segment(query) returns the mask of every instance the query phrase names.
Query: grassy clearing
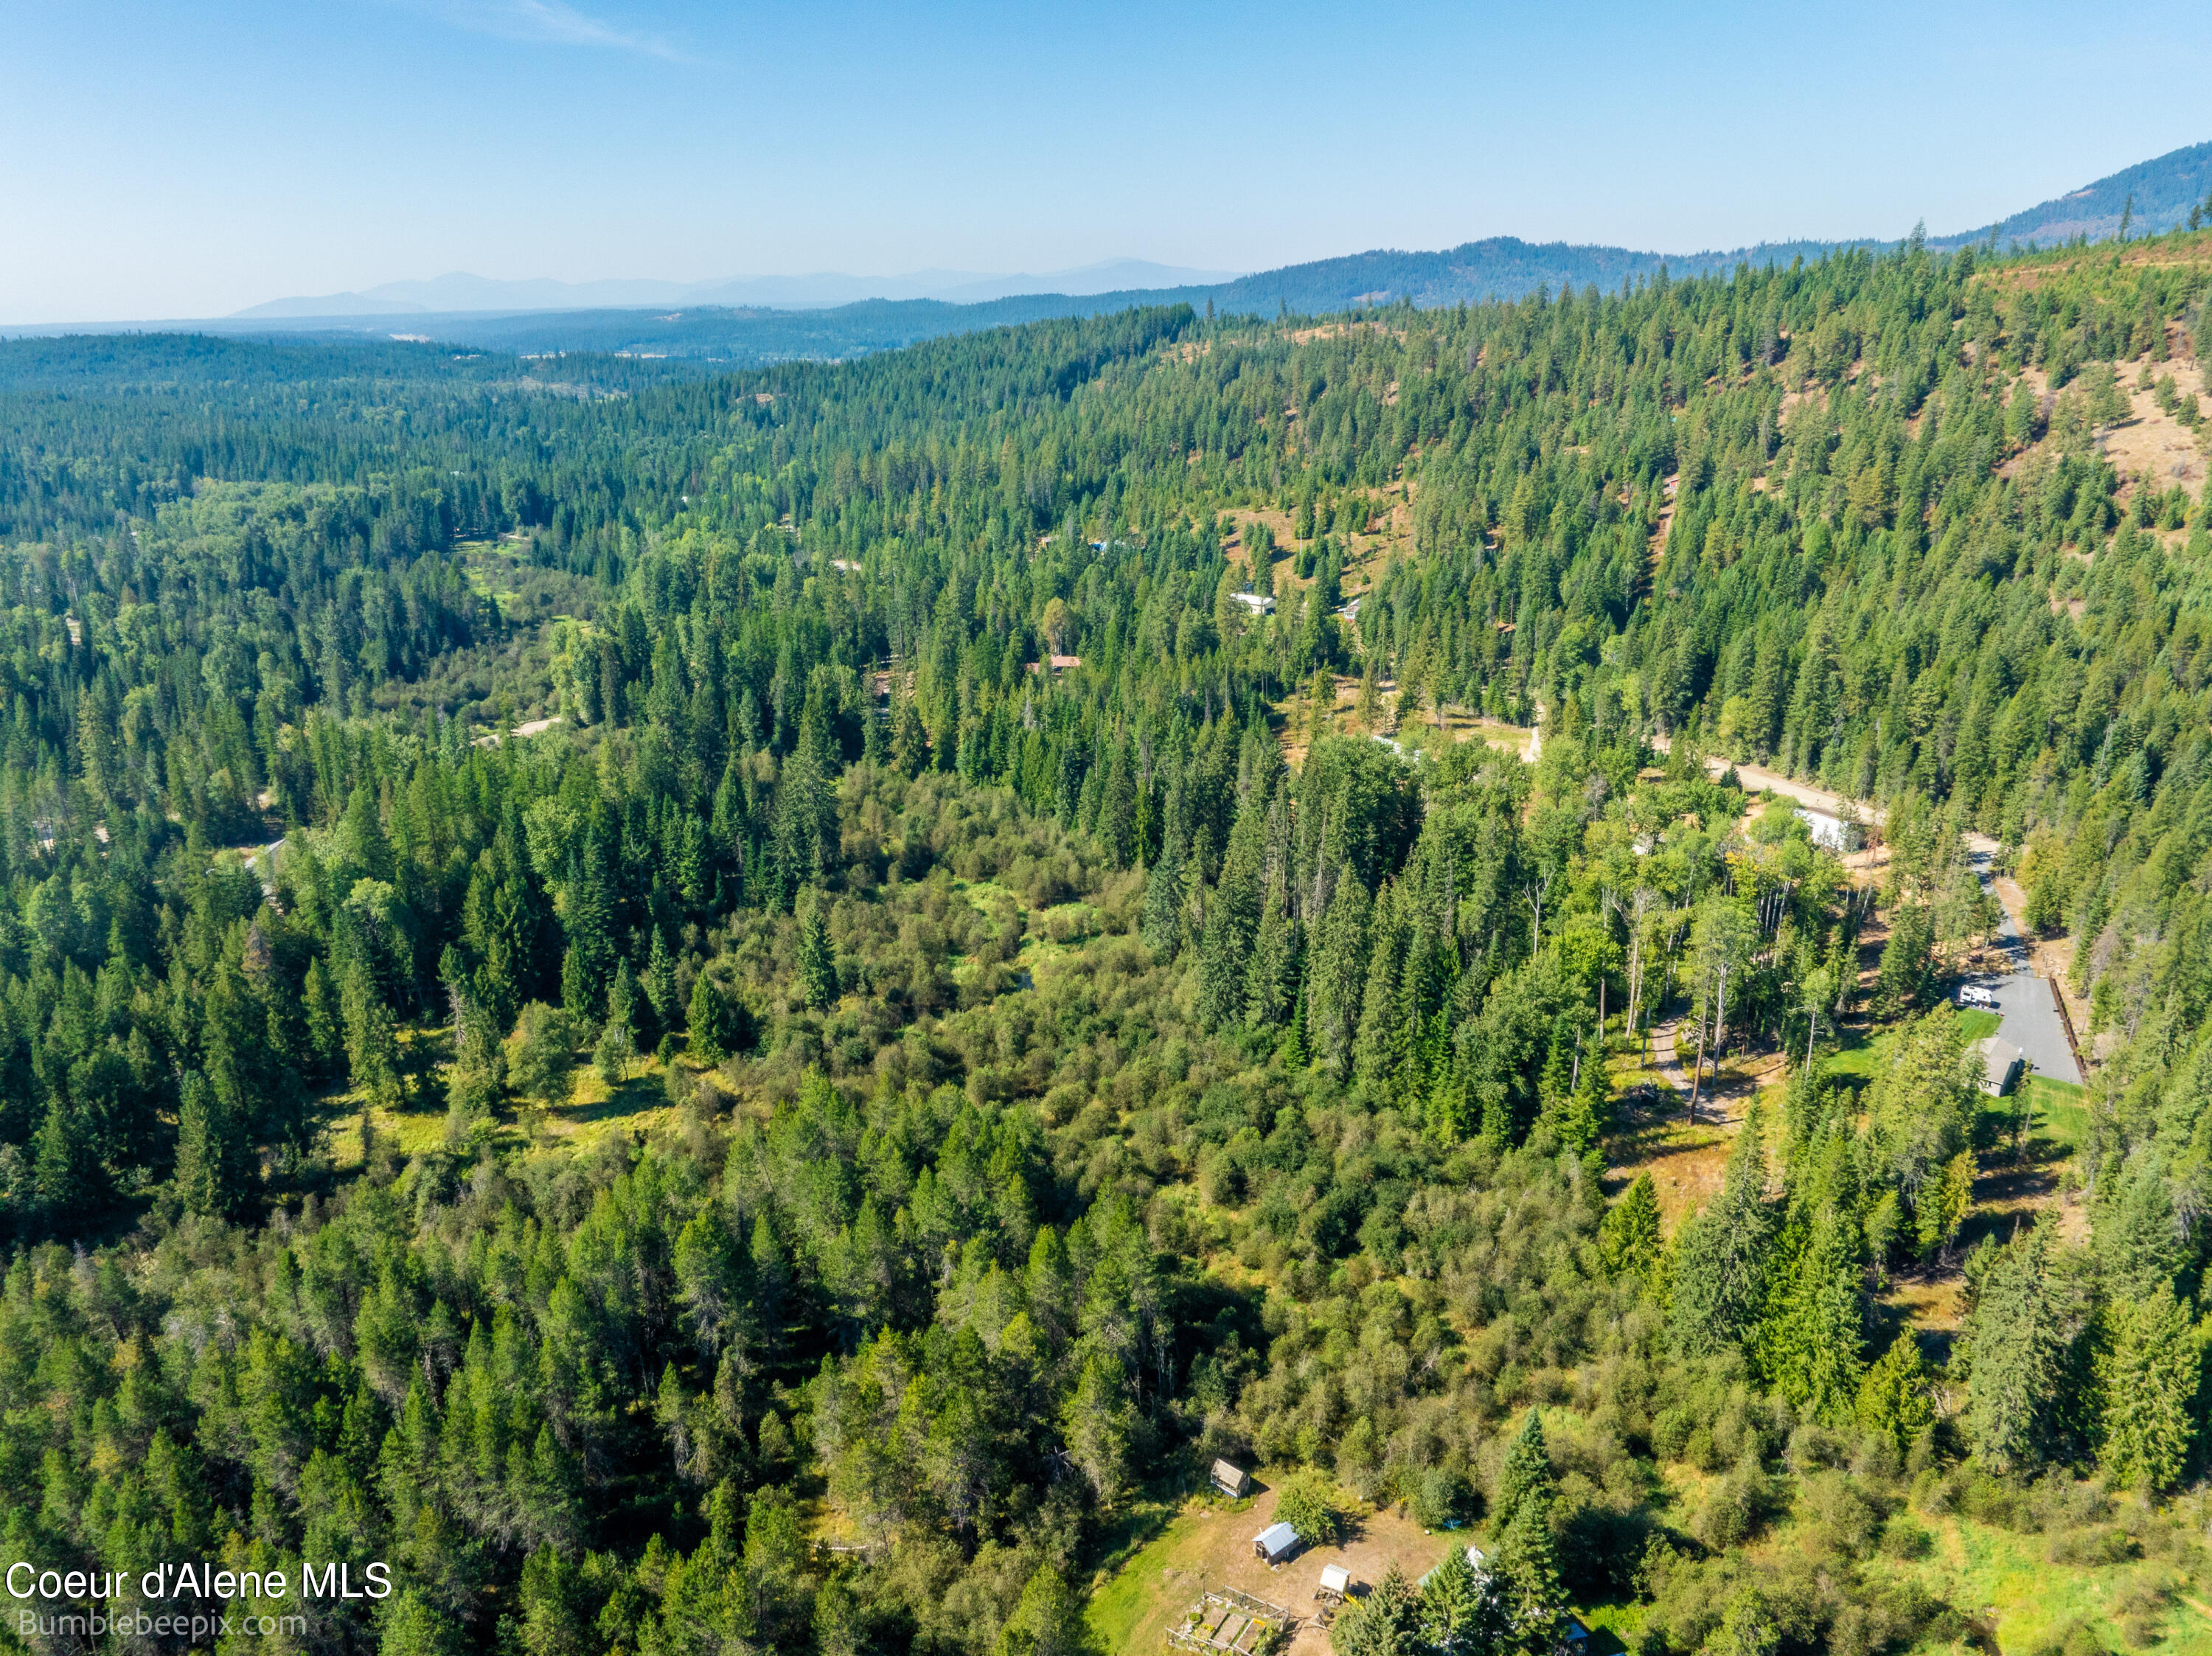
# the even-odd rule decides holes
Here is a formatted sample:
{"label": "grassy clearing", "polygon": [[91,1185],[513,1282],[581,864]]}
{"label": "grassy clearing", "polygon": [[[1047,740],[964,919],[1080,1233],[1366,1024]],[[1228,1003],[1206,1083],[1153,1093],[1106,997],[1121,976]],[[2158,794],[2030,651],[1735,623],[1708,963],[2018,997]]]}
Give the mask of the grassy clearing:
{"label": "grassy clearing", "polygon": [[1848,1028],[1838,1050],[1827,1056],[1822,1072],[1828,1078],[1861,1085],[1870,1084],[1883,1067],[1892,1037],[1888,1029],[1871,1033],[1861,1028]]}
{"label": "grassy clearing", "polygon": [[2031,1111],[2033,1126],[2071,1153],[2078,1150],[2086,1135],[2088,1119],[2087,1088],[2039,1075],[2029,1075],[2020,1084]]}
{"label": "grassy clearing", "polygon": [[2002,1023],[2002,1014],[1979,1009],[1966,1009],[1957,1011],[1956,1021],[1963,1039],[1970,1042],[1996,1034]]}
{"label": "grassy clearing", "polygon": [[[636,1059],[626,1080],[611,1084],[580,1059],[571,1074],[572,1092],[567,1103],[539,1114],[534,1126],[545,1140],[580,1149],[588,1148],[612,1131],[653,1133],[672,1125],[677,1113],[667,1099],[665,1065],[649,1054]],[[432,1083],[416,1108],[375,1107],[369,1110],[370,1126],[378,1146],[400,1161],[445,1147],[448,1118],[441,1085],[434,1071]],[[363,1098],[359,1089],[331,1096],[324,1104],[323,1148],[333,1168],[343,1172],[362,1165],[361,1122]],[[495,1144],[513,1148],[527,1143],[533,1136],[527,1107],[512,1104],[492,1136]]]}
{"label": "grassy clearing", "polygon": [[[1101,1650],[1121,1653],[1139,1648],[1140,1629],[1157,1620],[1152,1640],[1164,1649],[1164,1635],[1174,1594],[1163,1591],[1164,1580],[1192,1556],[1203,1523],[1215,1510],[1196,1506],[1176,1513],[1164,1503],[1143,1502],[1122,1517],[1121,1532],[1098,1575],[1101,1582],[1086,1608],[1086,1620]],[[1249,1500],[1220,1505],[1239,1513],[1250,1509]]]}
{"label": "grassy clearing", "polygon": [[489,601],[504,615],[510,610],[520,595],[515,580],[520,561],[493,541],[457,542],[456,549],[460,555],[465,579],[477,596]]}
{"label": "grassy clearing", "polygon": [[2161,1615],[2143,1613],[2158,1586],[2173,1580],[2172,1567],[2151,1560],[2100,1566],[2059,1564],[2052,1560],[2051,1537],[2014,1532],[1956,1516],[1930,1520],[1935,1544],[1923,1560],[1882,1564],[1900,1577],[1914,1577],[1962,1609],[1984,1612],[2005,1650],[2030,1650],[2060,1643],[2076,1624],[2087,1627],[2106,1647],[2149,1647],[2187,1656],[2212,1656],[2212,1618],[2179,1601]]}
{"label": "grassy clearing", "polygon": [[676,1113],[668,1101],[664,1066],[652,1056],[637,1059],[627,1080],[611,1085],[588,1065],[580,1065],[574,1073],[574,1088],[568,1105],[547,1113],[545,1127],[552,1137],[584,1147],[615,1131],[653,1132],[672,1123]]}

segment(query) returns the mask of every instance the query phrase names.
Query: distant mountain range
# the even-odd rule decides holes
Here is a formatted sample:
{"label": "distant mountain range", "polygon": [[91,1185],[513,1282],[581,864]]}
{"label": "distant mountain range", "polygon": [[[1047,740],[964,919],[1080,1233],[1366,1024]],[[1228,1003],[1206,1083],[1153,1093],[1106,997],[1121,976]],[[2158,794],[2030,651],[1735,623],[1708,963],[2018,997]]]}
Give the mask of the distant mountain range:
{"label": "distant mountain range", "polygon": [[2193,207],[2212,205],[2212,142],[2182,149],[2130,167],[1978,230],[1930,239],[1930,245],[1949,249],[1989,240],[1993,233],[2000,248],[2014,242],[2047,246],[2084,235],[2094,240],[2113,236],[2132,201],[2131,234],[2152,234],[2185,225]]}
{"label": "distant mountain range", "polygon": [[[1406,300],[1423,307],[1520,297],[1539,288],[1613,288],[1667,270],[1679,277],[1826,255],[1850,246],[1894,247],[1895,240],[1795,241],[1682,255],[1497,236],[1437,252],[1376,250],[1247,275],[1180,269],[1127,258],[1044,275],[993,276],[929,270],[884,279],[836,275],[739,277],[709,282],[496,281],[461,274],[386,284],[358,294],[277,300],[216,321],[48,325],[0,329],[0,334],[93,333],[155,329],[253,337],[416,338],[471,349],[525,353],[596,352],[738,366],[860,355],[942,336],[1040,319],[1176,301],[1228,312],[1326,314]],[[1929,238],[1930,246],[1949,249],[1994,240],[1999,247],[2112,236],[2132,203],[2132,235],[2172,228],[2212,195],[2212,142],[2169,152],[1988,226]]]}
{"label": "distant mountain range", "polygon": [[1108,292],[1215,285],[1233,281],[1237,273],[1173,267],[1134,258],[1115,258],[1076,269],[1041,274],[997,275],[929,270],[885,277],[820,273],[796,276],[742,276],[688,283],[649,280],[613,280],[573,283],[544,279],[506,281],[454,272],[429,281],[398,281],[358,292],[275,300],[234,312],[232,320],[570,312],[606,308],[724,306],[775,309],[823,309],[869,300],[932,300],[963,305],[1041,293],[1085,297]]}
{"label": "distant mountain range", "polygon": [[[1894,243],[1802,240],[1685,254],[1495,237],[1434,252],[1377,250],[1248,275],[1181,269],[1127,258],[1043,275],[992,276],[932,269],[886,278],[822,273],[804,276],[735,277],[704,282],[499,281],[457,273],[428,281],[394,282],[355,294],[281,299],[248,308],[227,319],[241,322],[410,316],[421,318],[646,308],[830,309],[866,300],[933,300],[966,306],[1032,294],[1091,298],[1141,291],[1204,290],[1218,308],[1249,313],[1283,306],[1306,314],[1407,299],[1424,306],[1522,295],[1540,285],[1610,288],[1654,275],[1662,264],[1678,276],[1823,255],[1841,246]],[[2151,233],[2180,224],[2212,189],[2212,142],[2172,151],[1988,226],[1929,239],[1934,246],[1953,248],[1996,238],[2000,245],[2112,236],[2132,199],[2131,232]]]}

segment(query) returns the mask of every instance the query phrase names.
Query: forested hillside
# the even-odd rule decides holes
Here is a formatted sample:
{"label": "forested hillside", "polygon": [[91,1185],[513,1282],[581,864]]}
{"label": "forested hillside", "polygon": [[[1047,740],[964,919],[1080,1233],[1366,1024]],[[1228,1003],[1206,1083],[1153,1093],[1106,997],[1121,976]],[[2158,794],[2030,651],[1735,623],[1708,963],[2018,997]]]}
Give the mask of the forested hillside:
{"label": "forested hillside", "polygon": [[[388,1560],[392,1597],[325,1604],[275,1641],[331,1651],[1062,1653],[1110,1637],[1085,1604],[1220,1454],[1262,1469],[1317,1536],[1362,1507],[1478,1526],[1492,1572],[1382,1580],[1330,1630],[1341,1652],[1548,1650],[1570,1603],[1657,1652],[2033,1647],[1925,1559],[1938,1525],[2015,1538],[2097,1606],[2052,1647],[2186,1638],[2206,1581],[2201,1278],[2212,1188],[2212,514],[2201,446],[2212,234],[2008,258],[1926,249],[1319,323],[1138,309],[717,378],[634,361],[155,338],[0,344],[0,567],[7,763],[0,777],[0,1528],[11,1561],[138,1574],[185,1556],[246,1569]],[[2087,1001],[2093,1071],[2063,1192],[1978,1222],[1978,1192],[2033,1128],[2017,1100],[1984,1101],[1945,980],[1991,916],[1963,852],[1990,835]],[[1697,1103],[1650,1058],[1662,1025],[1700,1094],[1725,1060],[1772,1060],[1703,1206],[1667,1196],[1633,1146]],[[1850,867],[1707,754],[1881,804],[1886,857]],[[1919,1316],[1904,1278],[1954,1285],[1960,1326]],[[1534,764],[1479,731],[1542,721]]]}

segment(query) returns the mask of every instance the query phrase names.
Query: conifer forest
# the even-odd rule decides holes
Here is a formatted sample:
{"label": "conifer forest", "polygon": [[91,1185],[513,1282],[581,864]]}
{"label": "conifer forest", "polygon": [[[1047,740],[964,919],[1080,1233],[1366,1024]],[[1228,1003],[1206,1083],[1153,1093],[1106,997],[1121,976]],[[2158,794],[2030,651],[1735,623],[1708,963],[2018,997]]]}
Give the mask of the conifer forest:
{"label": "conifer forest", "polygon": [[[191,1559],[273,1590],[228,1606],[284,1630],[185,1640],[221,1656],[1048,1656],[1168,1649],[1212,1546],[1246,1569],[1263,1518],[1292,1524],[1310,1560],[1397,1545],[1332,1618],[1253,1635],[1350,1655],[2203,1649],[2212,1629],[2212,1329],[2198,1299],[2212,1243],[2212,231],[2028,251],[1900,246],[1474,306],[1231,317],[1177,305],[976,332],[849,361],[767,367],[166,334],[0,342],[0,1560],[110,1575],[126,1611],[145,1572]],[[1985,1089],[1993,1017],[1960,998],[2015,930],[2081,1070]],[[22,1634],[7,1599],[6,1649],[121,1652],[143,1638]],[[314,1571],[382,1562],[387,1593],[313,1598]],[[1255,1495],[1212,1494],[1216,1460],[1250,1471]]]}

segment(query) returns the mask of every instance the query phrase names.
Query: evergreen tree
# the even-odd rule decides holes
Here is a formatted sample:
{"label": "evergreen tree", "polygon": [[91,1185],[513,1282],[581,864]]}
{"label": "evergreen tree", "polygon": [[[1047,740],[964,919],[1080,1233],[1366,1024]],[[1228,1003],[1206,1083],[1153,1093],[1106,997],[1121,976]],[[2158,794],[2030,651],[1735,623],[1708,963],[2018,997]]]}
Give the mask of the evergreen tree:
{"label": "evergreen tree", "polygon": [[306,1051],[312,1063],[311,1074],[325,1077],[332,1072],[343,1053],[343,1016],[319,959],[310,959],[304,977],[301,1001],[305,1028]]}
{"label": "evergreen tree", "polygon": [[1903,1330],[1880,1359],[1868,1368],[1860,1386],[1855,1414],[1862,1429],[1887,1437],[1902,1454],[1936,1417],[1927,1368],[1911,1330]]}
{"label": "evergreen tree", "polygon": [[839,992],[833,949],[818,893],[811,893],[801,901],[799,916],[798,973],[804,1003],[813,1010],[824,1010],[835,1004]]}
{"label": "evergreen tree", "polygon": [[836,760],[829,733],[829,713],[818,687],[808,689],[794,746],[787,759],[776,789],[776,834],[780,861],[790,889],[823,882],[836,864],[839,851],[835,778]]}
{"label": "evergreen tree", "polygon": [[1141,938],[1158,956],[1170,959],[1180,950],[1187,883],[1181,846],[1171,840],[1148,874],[1141,926]]}
{"label": "evergreen tree", "polygon": [[456,986],[453,994],[453,1015],[457,1024],[453,1059],[447,1077],[450,1132],[458,1137],[477,1121],[489,1121],[495,1113],[502,1093],[505,1074],[504,1055],[492,1017],[466,986]]}
{"label": "evergreen tree", "polygon": [[1261,921],[1263,865],[1267,807],[1255,791],[1239,812],[1228,844],[1218,881],[1206,904],[1205,932],[1200,939],[1199,992],[1201,1017],[1211,1026],[1223,1028],[1243,1021],[1256,937]]}
{"label": "evergreen tree", "polygon": [[1134,1416],[1122,1364],[1117,1356],[1093,1354],[1083,1362],[1076,1385],[1061,1411],[1060,1426],[1068,1452],[1103,1505],[1111,1507],[1118,1500],[1127,1483]]}
{"label": "evergreen tree", "polygon": [[1648,1277],[1662,1258],[1661,1215],[1654,1181],[1649,1170],[1644,1170],[1611,1207],[1601,1226],[1600,1248],[1607,1270],[1616,1277]]}
{"label": "evergreen tree", "polygon": [[1818,1218],[1759,1340],[1759,1363],[1777,1392],[1816,1420],[1839,1425],[1850,1417],[1858,1401],[1863,1372],[1857,1232],[1848,1218],[1830,1211]]}
{"label": "evergreen tree", "polygon": [[1767,1265],[1766,1244],[1773,1228],[1765,1196],[1765,1160],[1762,1145],[1763,1114],[1754,1104],[1740,1128],[1718,1198],[1680,1225],[1673,1244],[1669,1283],[1668,1325],[1676,1348],[1688,1356],[1711,1355],[1743,1343],[1753,1333],[1765,1302]]}
{"label": "evergreen tree", "polygon": [[1419,1589],[1419,1629],[1425,1656],[1484,1656],[1505,1646],[1511,1629],[1499,1601],[1495,1579],[1477,1575],[1462,1549],[1455,1545],[1429,1574]]}
{"label": "evergreen tree", "polygon": [[1335,1617],[1329,1629],[1330,1645],[1336,1656],[1423,1656],[1423,1603],[1398,1566],[1393,1562],[1369,1594],[1347,1603]]}
{"label": "evergreen tree", "polygon": [[462,1647],[459,1636],[459,1629],[452,1617],[434,1607],[420,1591],[411,1587],[401,1590],[383,1617],[377,1656],[452,1656]]}
{"label": "evergreen tree", "polygon": [[2105,1335],[2096,1368],[2102,1397],[2100,1420],[2101,1463],[2118,1484],[2154,1495],[2172,1485],[2185,1467],[2196,1431],[2197,1403],[2203,1368],[2203,1338],[2169,1285],[2162,1283],[2145,1299],[2112,1299],[2104,1307]]}
{"label": "evergreen tree", "polygon": [[368,965],[356,958],[346,969],[340,999],[344,1027],[345,1052],[353,1084],[369,1100],[396,1106],[401,1095],[398,1041],[391,1013]]}
{"label": "evergreen tree", "polygon": [[718,1065],[731,1056],[740,1042],[736,1013],[724,994],[703,972],[695,981],[687,1015],[690,1051],[693,1058],[708,1065]]}
{"label": "evergreen tree", "polygon": [[682,1027],[684,1009],[679,1001],[674,958],[669,949],[662,929],[657,926],[653,931],[651,955],[642,985],[656,1027],[666,1033]]}
{"label": "evergreen tree", "polygon": [[1999,1475],[2027,1475],[2037,1470],[2051,1453],[2063,1400],[2060,1380],[2071,1334],[2063,1289],[2053,1279],[2055,1237],[2050,1214],[2032,1230],[2000,1250],[1984,1278],[1970,1328],[1972,1379],[1966,1421],[1968,1435],[1982,1461]]}
{"label": "evergreen tree", "polygon": [[1877,976],[1876,1004],[1886,1016],[1894,1016],[1920,1005],[1925,995],[1933,946],[1932,919],[1924,904],[1909,903],[1899,907],[1891,916],[1890,934],[1883,948]]}
{"label": "evergreen tree", "polygon": [[927,732],[916,707],[902,684],[894,688],[890,752],[891,763],[902,773],[909,778],[918,775],[930,762],[930,749]]}
{"label": "evergreen tree", "polygon": [[1117,868],[1128,868],[1139,857],[1138,788],[1134,761],[1125,742],[1116,740],[1109,748],[1097,816],[1095,834],[1109,861]]}
{"label": "evergreen tree", "polygon": [[1944,1164],[1940,1178],[1922,1190],[1915,1216],[1916,1234],[1924,1251],[1947,1255],[1971,1207],[1977,1162],[1972,1150],[1961,1150]]}
{"label": "evergreen tree", "polygon": [[183,1078],[179,1096],[175,1189],[187,1212],[226,1220],[236,1214],[246,1188],[248,1147],[242,1142],[234,1120],[201,1074],[191,1071]]}
{"label": "evergreen tree", "polygon": [[562,971],[562,1010],[578,1024],[596,1025],[605,1013],[605,997],[616,957],[612,939],[613,907],[601,858],[595,846],[583,854],[572,858],[560,916],[566,943]]}
{"label": "evergreen tree", "polygon": [[1504,1520],[1490,1565],[1502,1612],[1516,1645],[1532,1651],[1547,1647],[1567,1606],[1546,1501],[1532,1497],[1522,1501]]}

